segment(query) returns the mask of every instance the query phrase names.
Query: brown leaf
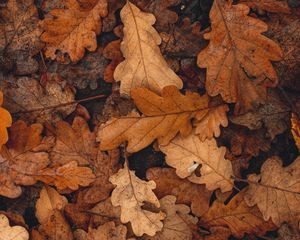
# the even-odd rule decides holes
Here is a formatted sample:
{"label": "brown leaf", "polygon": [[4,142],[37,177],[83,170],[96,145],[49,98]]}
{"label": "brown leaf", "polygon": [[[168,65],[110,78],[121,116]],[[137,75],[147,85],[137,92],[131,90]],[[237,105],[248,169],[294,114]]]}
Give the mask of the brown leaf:
{"label": "brown leaf", "polygon": [[32,57],[35,55],[42,49],[43,45],[39,40],[42,31],[39,27],[39,23],[38,12],[33,0],[9,0],[6,7],[0,8],[0,14],[1,18],[0,27],[0,68],[7,71],[13,70],[16,74],[22,75],[34,73],[38,70],[38,62]]}
{"label": "brown leaf", "polygon": [[300,212],[300,208],[298,196],[300,192],[300,186],[299,182],[300,172],[300,156],[294,162],[288,166],[283,168],[281,159],[278,157],[271,157],[263,164],[260,175],[252,174],[248,176],[249,188],[245,196],[245,200],[248,205],[251,206],[257,205],[263,215],[265,221],[267,221],[271,218],[274,223],[279,227],[284,221],[298,227]]}
{"label": "brown leaf", "polygon": [[147,182],[140,179],[135,176],[134,172],[129,170],[127,165],[125,164],[124,168],[118,171],[118,173],[110,177],[110,181],[117,187],[112,191],[111,199],[113,206],[121,206],[121,222],[124,223],[131,222],[132,229],[136,236],[142,236],[144,233],[150,236],[154,236],[156,232],[161,230],[163,226],[162,220],[166,217],[161,211],[157,213],[146,210],[142,208],[145,202],[152,204],[159,209],[160,204],[157,198],[153,192],[153,189],[155,189],[156,185],[154,181]]}
{"label": "brown leaf", "polygon": [[[216,189],[220,188],[222,192],[230,191],[233,187],[233,181],[231,177],[233,174],[231,162],[225,159],[224,157],[226,150],[225,146],[218,148],[215,139],[207,140],[203,142],[193,133],[184,138],[180,136],[175,137],[167,146],[160,146],[161,151],[166,154],[166,163],[176,169],[176,173],[179,177],[184,178],[188,177],[189,181],[199,184],[206,184],[207,189],[212,191]],[[199,178],[194,171],[201,164],[200,172],[201,176]]]}
{"label": "brown leaf", "polygon": [[124,37],[121,45],[121,49],[124,56],[125,60],[118,65],[114,73],[114,77],[116,81],[121,81],[120,91],[121,95],[129,97],[133,88],[141,87],[145,87],[157,93],[160,93],[164,86],[173,85],[181,89],[183,85],[181,80],[169,67],[162,55],[158,46],[161,42],[160,36],[152,26],[155,21],[155,17],[151,14],[142,12],[134,5],[128,1],[121,11],[121,18],[124,25]]}
{"label": "brown leaf", "polygon": [[104,224],[95,229],[90,228],[87,235],[87,240],[126,240],[126,236],[127,230],[126,226],[123,225],[115,226],[115,223],[111,221]]}
{"label": "brown leaf", "polygon": [[110,0],[108,3],[108,14],[103,20],[103,27],[102,31],[105,32],[109,32],[113,30],[117,23],[116,15],[116,11],[121,8],[123,7],[126,2],[125,0]]}
{"label": "brown leaf", "polygon": [[162,198],[167,195],[173,195],[177,197],[177,203],[181,203],[183,204],[190,205],[193,213],[194,214],[199,217],[201,216],[208,210],[211,196],[211,192],[206,189],[205,185],[201,185],[192,183],[186,179],[182,179],[177,176],[174,169],[168,168],[152,168],[147,170],[147,179],[155,181],[156,185],[156,189],[154,189],[154,192],[158,198]]}
{"label": "brown leaf", "polygon": [[166,217],[163,221],[164,226],[162,231],[158,232],[154,237],[145,237],[145,239],[158,240],[192,240],[193,238],[192,228],[197,224],[198,218],[193,216],[189,214],[190,208],[183,204],[176,204],[176,196],[168,195],[161,199],[160,198],[161,210],[166,213]]}
{"label": "brown leaf", "polygon": [[300,121],[296,114],[294,113],[292,113],[291,123],[292,127],[291,132],[292,130],[292,134],[296,145],[299,151],[300,151]]}
{"label": "brown leaf", "polygon": [[276,86],[278,81],[276,73],[272,66],[270,60],[277,61],[281,60],[283,54],[279,46],[274,42],[261,34],[267,30],[267,25],[260,20],[247,16],[250,8],[242,4],[232,5],[231,1],[219,0],[215,0],[210,15],[212,23],[212,32],[205,34],[205,38],[210,40],[209,46],[198,54],[198,66],[202,68],[207,68],[206,88],[210,96],[221,94],[225,102],[232,102],[236,103],[235,112],[245,112],[264,102],[266,98],[266,88]]}
{"label": "brown leaf", "polygon": [[10,227],[8,218],[5,215],[1,214],[0,215],[0,239],[3,240],[27,240],[29,239],[29,235],[27,231],[24,227],[18,226],[16,226]]}
{"label": "brown leaf", "polygon": [[251,234],[260,235],[264,235],[268,231],[274,230],[276,228],[274,224],[270,221],[265,222],[262,215],[257,207],[249,207],[244,200],[244,191],[239,193],[231,199],[229,203],[225,205],[223,202],[216,200],[210,208],[207,213],[202,216],[200,221],[200,225],[208,229],[212,227],[222,226],[228,228],[233,236],[237,238],[242,238],[246,233]]}
{"label": "brown leaf", "polygon": [[47,57],[53,60],[57,58],[56,51],[59,50],[63,54],[68,53],[72,61],[78,61],[84,56],[85,48],[91,51],[95,51],[97,47],[96,37],[101,31],[102,24],[100,19],[107,15],[107,0],[102,0],[92,1],[93,5],[86,8],[80,6],[80,4],[75,0],[65,0],[65,9],[55,9],[49,12],[53,18],[48,18],[43,21],[43,27],[45,31],[41,37],[42,41],[46,42],[47,44],[45,53]]}
{"label": "brown leaf", "polygon": [[289,8],[288,4],[285,0],[281,1],[283,0],[240,0],[239,2],[244,4],[252,8],[256,8],[262,10],[269,11],[267,12],[281,13],[285,13],[289,14],[291,13],[291,9]]}
{"label": "brown leaf", "polygon": [[[175,86],[168,86],[163,89],[161,97],[150,91],[144,88],[140,88],[132,90],[132,96],[136,105],[143,114],[142,116],[135,112],[133,112],[125,117],[118,118],[114,118],[105,124],[101,126],[98,132],[98,138],[101,142],[100,147],[102,150],[113,149],[117,147],[125,141],[128,141],[127,152],[134,152],[138,151],[152,143],[156,138],[161,145],[166,145],[179,132],[184,136],[188,135],[191,131],[192,127],[191,123],[191,119],[196,118],[198,127],[204,127],[206,121],[209,125],[205,126],[211,128],[208,132],[207,130],[208,137],[212,137],[212,134],[219,135],[218,127],[220,122],[225,126],[224,114],[221,114],[221,121],[208,121],[212,117],[204,118],[209,114],[214,114],[214,111],[209,112],[208,101],[207,95],[201,96],[195,93],[188,92],[183,96]],[[201,135],[201,139],[205,139],[206,133]],[[221,111],[226,111],[227,107],[223,107]]]}
{"label": "brown leaf", "polygon": [[9,112],[5,109],[1,107],[3,103],[3,94],[0,90],[0,151],[2,146],[2,145],[6,143],[8,141],[8,137],[7,128],[9,128],[11,126],[12,122],[12,118]]}

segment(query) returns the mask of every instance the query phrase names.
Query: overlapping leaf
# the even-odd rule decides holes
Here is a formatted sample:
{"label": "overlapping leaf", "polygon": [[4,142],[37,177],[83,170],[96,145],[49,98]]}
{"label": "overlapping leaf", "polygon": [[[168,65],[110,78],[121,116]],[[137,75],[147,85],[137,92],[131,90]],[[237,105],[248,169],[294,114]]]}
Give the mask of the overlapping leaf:
{"label": "overlapping leaf", "polygon": [[24,227],[18,226],[16,226],[10,227],[8,218],[5,215],[1,214],[0,215],[0,239],[3,240],[27,240],[29,239],[29,235],[27,231]]}
{"label": "overlapping leaf", "polygon": [[9,112],[5,109],[1,107],[3,103],[3,94],[0,90],[0,151],[2,146],[2,145],[6,143],[8,139],[8,137],[7,128],[11,126],[12,122],[12,118]]}
{"label": "overlapping leaf", "polygon": [[288,5],[288,2],[284,0],[285,1],[279,0],[241,0],[238,2],[245,4],[250,7],[253,8],[257,8],[261,10],[264,10],[269,12],[286,13],[288,14],[291,13],[291,10]]}

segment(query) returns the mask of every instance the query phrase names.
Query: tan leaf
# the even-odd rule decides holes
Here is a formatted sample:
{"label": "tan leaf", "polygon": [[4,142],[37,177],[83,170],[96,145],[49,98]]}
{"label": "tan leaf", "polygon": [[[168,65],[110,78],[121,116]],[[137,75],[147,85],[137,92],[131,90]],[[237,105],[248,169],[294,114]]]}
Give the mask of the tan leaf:
{"label": "tan leaf", "polygon": [[216,200],[210,208],[207,213],[202,216],[200,221],[200,225],[208,229],[212,227],[222,226],[230,229],[232,235],[237,238],[242,238],[246,233],[251,234],[260,235],[264,235],[268,231],[276,229],[275,225],[270,221],[265,222],[262,215],[257,207],[249,207],[244,200],[244,191],[239,193],[231,199],[229,203],[225,205],[223,202]]}
{"label": "tan leaf", "polygon": [[123,225],[115,226],[115,223],[111,221],[104,224],[95,229],[90,228],[87,235],[87,240],[126,240],[127,229],[126,226]]}
{"label": "tan leaf", "polygon": [[9,112],[5,109],[1,107],[1,106],[3,103],[3,94],[0,90],[0,150],[1,150],[2,145],[6,143],[8,141],[8,137],[7,128],[11,126],[12,122],[12,118]]}
{"label": "tan leaf", "polygon": [[0,55],[2,59],[0,61],[0,70],[13,71],[17,74],[22,75],[34,73],[38,70],[38,62],[32,57],[35,55],[43,48],[43,45],[39,38],[42,32],[39,26],[39,19],[38,12],[33,0],[8,0],[6,7],[0,7],[0,14],[1,18],[0,27]]}
{"label": "tan leaf", "polygon": [[124,38],[121,44],[121,49],[124,56],[125,60],[116,67],[114,74],[115,81],[121,81],[120,94],[126,96],[130,96],[132,88],[145,87],[159,94],[165,86],[172,85],[182,88],[183,85],[181,80],[169,67],[162,55],[158,46],[161,42],[160,36],[152,26],[155,22],[155,17],[151,14],[142,12],[134,5],[128,1],[121,11],[121,18],[124,25]]}
{"label": "tan leaf", "polygon": [[177,203],[185,204],[191,206],[192,213],[199,217],[203,215],[209,208],[210,199],[212,193],[206,189],[205,185],[194,184],[186,179],[182,179],[177,176],[174,169],[170,168],[160,168],[152,168],[148,169],[146,175],[148,180],[153,180],[156,184],[156,189],[154,189],[154,192],[158,198],[162,198],[167,195],[173,195],[177,197]]}
{"label": "tan leaf", "polygon": [[132,229],[136,236],[142,236],[144,233],[150,236],[154,236],[156,232],[161,230],[163,226],[161,220],[165,218],[165,215],[161,211],[157,213],[146,210],[142,208],[145,202],[152,204],[159,209],[160,204],[157,198],[153,192],[153,189],[155,189],[156,185],[154,181],[147,182],[140,179],[135,176],[134,172],[129,170],[127,165],[125,164],[124,168],[118,171],[118,173],[110,177],[110,181],[117,187],[112,191],[111,199],[113,206],[121,206],[121,222],[124,223],[131,222]]}
{"label": "tan leaf", "polygon": [[[219,135],[219,121],[210,121],[215,116],[204,118],[209,114],[214,114],[214,111],[209,112],[208,101],[207,95],[201,96],[196,93],[188,92],[183,96],[175,86],[168,86],[163,89],[161,97],[150,91],[144,88],[139,88],[132,90],[132,96],[138,109],[145,115],[140,116],[138,113],[133,112],[125,117],[118,118],[114,118],[103,125],[101,125],[98,134],[98,139],[101,143],[99,147],[103,150],[113,149],[117,147],[125,141],[128,141],[127,152],[134,152],[138,151],[152,143],[156,138],[161,145],[167,145],[173,137],[174,138],[179,131],[184,136],[188,135],[191,131],[192,127],[191,123],[191,119],[196,118],[198,127],[209,127],[212,129],[201,134],[202,139],[209,137],[213,134]],[[221,123],[227,122],[222,118]]]}
{"label": "tan leaf", "polygon": [[193,240],[192,228],[198,223],[198,218],[193,216],[189,214],[190,208],[183,204],[176,204],[176,196],[168,195],[161,199],[160,198],[161,210],[166,213],[166,217],[163,221],[164,225],[163,230],[159,232],[153,237],[145,237],[145,239],[158,240]]}
{"label": "tan leaf", "polygon": [[[179,177],[184,178],[188,177],[188,179],[192,182],[200,184],[206,184],[206,186],[210,191],[220,188],[222,192],[230,191],[233,186],[232,174],[233,176],[232,166],[230,161],[225,159],[224,156],[226,151],[226,147],[218,147],[215,139],[201,141],[198,136],[192,133],[189,136],[184,138],[180,136],[175,137],[168,145],[159,147],[166,155],[166,160],[167,164],[175,168],[176,168],[176,173]],[[200,171],[201,175],[199,178],[193,171],[200,165],[201,165]]]}
{"label": "tan leaf", "polygon": [[260,175],[252,174],[248,176],[249,188],[245,196],[245,200],[248,205],[251,206],[257,205],[263,215],[265,222],[271,218],[274,223],[279,227],[284,221],[298,227],[298,223],[300,219],[300,208],[299,201],[300,185],[299,181],[300,175],[300,156],[294,162],[288,166],[283,168],[281,159],[277,157],[271,157],[263,164]]}
{"label": "tan leaf", "polygon": [[1,214],[0,215],[0,239],[3,240],[27,240],[29,239],[29,235],[27,231],[24,227],[18,226],[16,226],[10,227],[8,218],[5,215]]}
{"label": "tan leaf", "polygon": [[287,1],[283,0],[240,0],[239,2],[244,4],[252,8],[256,8],[270,12],[279,13],[287,13],[287,14],[291,13],[291,10],[288,5]]}
{"label": "tan leaf", "polygon": [[267,25],[263,22],[257,19],[247,16],[249,12],[249,7],[242,4],[233,5],[231,1],[221,0],[215,0],[210,13],[210,17],[212,24],[212,32],[205,34],[205,38],[210,40],[209,46],[198,54],[198,66],[202,68],[207,68],[206,89],[211,96],[221,95],[226,102],[232,102],[236,103],[235,112],[244,112],[264,102],[266,98],[266,88],[277,86],[278,78],[270,60],[278,61],[282,58],[283,54],[279,46],[274,42],[261,34],[267,31]]}
{"label": "tan leaf", "polygon": [[296,145],[299,151],[300,151],[300,121],[296,114],[294,113],[292,113],[291,123],[292,127],[291,131]]}
{"label": "tan leaf", "polygon": [[84,8],[75,0],[65,0],[65,8],[61,9],[53,9],[50,13],[54,18],[48,18],[43,21],[43,27],[45,31],[40,38],[47,43],[45,55],[53,60],[57,57],[56,51],[60,50],[62,54],[68,53],[72,61],[78,61],[84,56],[85,48],[91,51],[95,51],[97,47],[96,35],[100,34],[102,25],[101,21],[101,17],[105,17],[107,14],[107,0],[101,0],[93,1],[94,5],[88,8]]}

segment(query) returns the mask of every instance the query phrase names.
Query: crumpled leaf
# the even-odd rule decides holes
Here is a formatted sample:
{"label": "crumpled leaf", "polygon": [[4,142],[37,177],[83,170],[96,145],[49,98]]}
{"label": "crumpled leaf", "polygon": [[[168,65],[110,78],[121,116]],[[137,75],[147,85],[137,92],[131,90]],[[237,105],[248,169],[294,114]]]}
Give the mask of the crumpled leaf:
{"label": "crumpled leaf", "polygon": [[276,92],[272,92],[268,97],[265,104],[254,111],[252,111],[242,115],[230,117],[230,121],[236,124],[242,125],[247,127],[251,130],[255,130],[259,129],[264,126],[267,129],[268,135],[272,140],[279,134],[283,133],[289,127],[290,123],[290,108],[284,103]]}
{"label": "crumpled leaf", "polygon": [[161,199],[160,198],[161,210],[166,213],[166,217],[163,221],[164,225],[163,230],[159,232],[153,237],[145,237],[145,239],[158,240],[193,240],[192,228],[198,223],[198,218],[193,216],[189,214],[190,208],[183,204],[176,204],[176,196],[168,195]]}
{"label": "crumpled leaf", "polygon": [[0,214],[0,239],[3,240],[27,240],[29,239],[29,235],[27,231],[24,227],[18,226],[16,226],[10,227],[8,218],[3,214]]}
{"label": "crumpled leaf", "polygon": [[285,222],[298,227],[298,223],[300,219],[300,208],[299,201],[300,185],[299,181],[300,175],[300,157],[296,158],[294,162],[288,166],[283,168],[281,159],[278,157],[271,157],[265,162],[261,168],[261,173],[258,175],[254,174],[248,175],[249,188],[245,196],[245,200],[248,205],[251,206],[257,205],[263,215],[265,221],[267,221],[271,218],[274,223],[278,226]]}
{"label": "crumpled leaf", "polygon": [[158,198],[162,198],[167,195],[172,195],[176,196],[177,200],[176,202],[179,203],[189,205],[191,206],[191,210],[193,214],[199,217],[203,215],[209,208],[210,200],[212,193],[206,189],[205,185],[194,184],[186,179],[182,179],[177,176],[174,169],[170,168],[158,168],[148,168],[146,175],[148,180],[152,180],[155,181],[156,185],[154,192]]}
{"label": "crumpled leaf", "polygon": [[57,56],[56,51],[59,50],[62,54],[67,53],[69,54],[70,58],[73,62],[80,60],[84,55],[85,49],[91,51],[95,51],[97,47],[96,35],[98,35],[101,31],[102,24],[100,19],[107,15],[107,0],[101,0],[93,1],[94,4],[85,8],[80,6],[77,0],[65,0],[65,9],[53,9],[49,14],[54,18],[46,18],[43,22],[43,29],[46,31],[41,35],[41,40],[47,43],[45,54],[47,58],[51,58],[53,61]]}
{"label": "crumpled leaf", "polygon": [[296,114],[294,113],[292,113],[291,123],[292,127],[291,131],[296,145],[299,151],[300,151],[300,121]]}
{"label": "crumpled leaf", "polygon": [[133,88],[141,87],[145,87],[159,94],[165,86],[173,85],[180,89],[183,85],[181,80],[169,67],[162,55],[158,46],[161,42],[160,36],[152,26],[155,21],[155,17],[151,14],[142,12],[134,5],[128,1],[121,11],[121,18],[124,25],[124,37],[121,46],[121,50],[124,56],[125,60],[118,65],[114,73],[114,77],[116,81],[121,81],[120,91],[121,95],[129,97]]}
{"label": "crumpled leaf", "polygon": [[161,211],[157,213],[143,209],[144,201],[154,205],[155,207],[159,208],[160,204],[157,198],[153,192],[156,185],[154,181],[147,182],[140,179],[135,176],[134,172],[129,170],[127,165],[125,164],[124,168],[119,170],[116,174],[110,177],[110,181],[117,187],[112,191],[111,199],[113,206],[121,206],[121,216],[120,218],[122,223],[131,222],[132,229],[136,236],[141,236],[144,234],[151,236],[155,235],[157,231],[161,231],[163,226],[162,220],[165,218],[165,214]]}
{"label": "crumpled leaf", "polygon": [[116,12],[119,9],[123,7],[126,2],[125,0],[110,0],[108,6],[108,14],[103,20],[103,27],[102,31],[105,32],[109,32],[113,30],[117,23]]}
{"label": "crumpled leaf", "polygon": [[[212,191],[216,189],[220,188],[222,192],[230,191],[233,187],[233,180],[230,178],[233,174],[231,162],[225,159],[224,157],[226,150],[225,146],[218,148],[215,139],[201,141],[198,136],[193,133],[186,137],[178,136],[173,139],[167,146],[160,146],[161,151],[166,154],[166,163],[176,169],[176,173],[179,177],[184,178],[188,177],[188,179],[192,182],[200,184],[205,184],[208,189]],[[194,172],[199,165],[201,165],[200,171],[201,175],[199,178]]]}
{"label": "crumpled leaf", "polygon": [[232,198],[229,203],[225,204],[217,199],[207,212],[202,216],[199,224],[204,227],[208,229],[219,226],[222,226],[228,228],[233,236],[240,239],[247,233],[262,236],[268,231],[274,230],[277,227],[270,221],[264,221],[262,215],[257,207],[249,207],[244,200],[245,191],[242,191]]}
{"label": "crumpled leaf", "polygon": [[[180,132],[182,136],[187,136],[192,131],[191,119],[197,119],[196,125],[200,128],[211,128],[204,133],[201,133],[201,138],[204,139],[213,135],[217,136],[220,134],[219,127],[220,122],[224,127],[227,122],[223,114],[217,113],[222,118],[216,121],[212,121],[216,116],[208,116],[208,114],[215,114],[214,110],[209,112],[208,99],[207,95],[201,96],[196,93],[188,92],[183,96],[175,86],[168,86],[163,89],[161,97],[150,91],[144,88],[139,88],[132,90],[132,96],[138,109],[145,115],[140,116],[137,112],[133,112],[124,117],[118,118],[114,118],[105,124],[100,126],[97,138],[101,142],[100,147],[102,150],[113,149],[117,147],[125,141],[128,141],[127,152],[134,152],[138,151],[152,143],[157,138],[160,145],[165,145]],[[227,111],[226,106],[218,110]]]}
{"label": "crumpled leaf", "polygon": [[115,222],[111,221],[100,226],[96,229],[94,229],[90,228],[87,235],[87,240],[126,240],[127,229],[126,226],[123,225],[115,226]]}
{"label": "crumpled leaf", "polygon": [[[70,87],[66,86],[65,87],[54,81],[49,81],[45,83],[45,86],[41,85],[36,79],[25,77],[15,79],[11,77],[0,82],[0,88],[4,93],[6,101],[4,102],[4,106],[12,113],[18,113],[17,116],[21,119],[28,122],[44,122],[46,121],[51,122],[60,120],[63,117],[65,117],[75,110],[76,104],[71,104],[66,106],[62,106],[58,108],[52,108],[50,107],[73,102],[75,99],[74,92]],[[31,111],[36,110],[38,111]]]}
{"label": "crumpled leaf", "polygon": [[291,13],[291,10],[288,5],[287,1],[283,0],[240,0],[239,2],[244,4],[252,8],[256,8],[262,10],[275,13],[287,13],[287,14]]}
{"label": "crumpled leaf", "polygon": [[220,94],[226,102],[237,103],[235,109],[236,113],[242,113],[252,109],[266,100],[266,87],[276,87],[278,82],[278,78],[270,60],[275,61],[281,60],[283,53],[279,46],[274,42],[261,34],[267,31],[267,25],[263,22],[257,19],[247,16],[249,12],[249,7],[242,4],[232,5],[231,1],[219,0],[215,0],[210,15],[212,26],[212,31],[203,36],[211,41],[208,47],[198,54],[198,66],[202,68],[207,68],[206,89],[209,95],[214,96]]}
{"label": "crumpled leaf", "polygon": [[32,57],[35,55],[42,49],[43,45],[39,38],[42,32],[39,26],[39,19],[37,10],[33,0],[9,0],[6,7],[0,8],[0,69],[8,71],[12,70],[17,74],[22,75],[34,73],[38,70],[38,62]]}
{"label": "crumpled leaf", "polygon": [[3,94],[0,90],[0,151],[2,146],[2,145],[6,143],[8,141],[8,137],[7,128],[9,128],[11,126],[12,122],[12,118],[9,112],[5,109],[1,107],[3,103]]}

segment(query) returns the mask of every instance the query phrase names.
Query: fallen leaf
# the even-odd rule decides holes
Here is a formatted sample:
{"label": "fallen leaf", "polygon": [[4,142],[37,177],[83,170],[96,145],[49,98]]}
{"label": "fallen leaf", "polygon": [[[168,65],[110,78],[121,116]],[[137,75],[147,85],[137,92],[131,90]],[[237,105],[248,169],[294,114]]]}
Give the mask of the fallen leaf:
{"label": "fallen leaf", "polygon": [[209,95],[214,96],[220,94],[226,102],[236,103],[235,110],[236,113],[243,113],[251,109],[264,102],[266,98],[266,87],[276,87],[278,78],[270,60],[275,61],[281,60],[283,53],[279,46],[274,42],[261,34],[267,31],[267,25],[263,22],[257,19],[247,16],[249,12],[249,7],[242,4],[233,5],[231,1],[219,0],[215,0],[210,13],[210,17],[212,24],[212,31],[204,35],[205,38],[210,40],[209,46],[198,54],[198,66],[202,68],[207,68],[206,89]]}
{"label": "fallen leaf", "polygon": [[166,213],[166,217],[163,221],[164,226],[162,231],[158,232],[154,237],[145,237],[145,239],[158,240],[192,240],[193,236],[192,227],[196,225],[198,221],[198,218],[193,216],[189,214],[190,208],[183,204],[176,204],[176,196],[168,195],[161,199],[160,198],[161,210]]}
{"label": "fallen leaf", "polygon": [[90,228],[87,235],[87,240],[126,240],[126,236],[127,230],[126,226],[123,225],[115,226],[115,223],[111,221],[104,224],[95,229]]}
{"label": "fallen leaf", "polygon": [[116,12],[116,11],[124,6],[126,2],[125,0],[110,0],[108,4],[108,14],[103,20],[103,26],[102,31],[104,32],[108,32],[113,31],[113,30],[117,23]]}
{"label": "fallen leaf", "polygon": [[5,109],[1,107],[3,103],[3,94],[0,90],[0,151],[2,146],[2,145],[6,143],[8,141],[8,137],[7,128],[9,128],[11,126],[12,122],[12,118],[9,112]]}
{"label": "fallen leaf", "polygon": [[165,217],[164,213],[160,211],[157,213],[146,210],[142,208],[145,202],[152,204],[157,208],[159,208],[160,204],[157,198],[153,192],[153,189],[155,189],[156,185],[154,181],[147,182],[140,179],[135,176],[134,172],[129,170],[127,165],[125,164],[124,168],[119,170],[116,174],[110,177],[110,181],[117,187],[113,191],[111,197],[112,204],[116,207],[119,206],[121,207],[121,216],[120,218],[122,223],[131,222],[132,229],[136,236],[141,236],[144,234],[151,236],[155,235],[157,231],[162,231],[163,223],[161,222]]}
{"label": "fallen leaf", "polygon": [[293,227],[289,226],[287,223],[283,223],[278,230],[278,233],[279,237],[275,239],[280,240],[299,240],[300,236],[300,232],[299,232],[298,228]]}
{"label": "fallen leaf", "polygon": [[292,129],[291,129],[294,140],[297,147],[300,152],[300,121],[296,114],[294,113],[292,113],[291,124]]}
{"label": "fallen leaf", "polygon": [[[167,146],[160,146],[161,151],[166,154],[166,163],[176,169],[176,173],[179,177],[184,178],[188,177],[189,181],[199,184],[206,184],[207,189],[211,191],[220,188],[222,192],[230,191],[233,187],[233,181],[231,177],[233,174],[231,162],[225,159],[224,156],[226,151],[226,147],[218,147],[215,139],[201,141],[198,136],[192,133],[190,135],[184,138],[180,136],[175,137]],[[195,169],[201,164],[200,172],[201,176],[199,177],[194,173]]]}
{"label": "fallen leaf", "polygon": [[15,79],[10,77],[0,82],[0,90],[2,90],[6,100],[3,105],[13,113],[19,113],[15,115],[24,121],[33,122],[37,121],[40,122],[46,122],[44,121],[54,122],[59,120],[63,117],[65,117],[75,110],[76,104],[72,104],[55,108],[54,106],[66,104],[75,101],[74,91],[68,86],[64,87],[55,81],[49,81],[43,86],[35,79],[24,77]]}
{"label": "fallen leaf", "polygon": [[300,212],[300,206],[298,203],[298,196],[300,192],[300,186],[299,182],[300,172],[300,157],[296,158],[294,162],[288,166],[283,168],[281,159],[278,157],[271,157],[265,162],[261,168],[261,173],[258,175],[254,174],[248,175],[249,188],[245,196],[245,200],[248,205],[251,206],[257,205],[263,215],[265,221],[267,221],[271,218],[274,223],[279,226],[284,222],[294,225],[298,227]]}
{"label": "fallen leaf", "polygon": [[32,57],[35,55],[42,49],[43,45],[39,38],[42,32],[39,26],[39,21],[38,12],[33,0],[9,0],[6,7],[0,8],[0,14],[1,18],[0,27],[0,68],[7,71],[13,70],[18,75],[32,74],[38,70],[38,62]]}
{"label": "fallen leaf", "polygon": [[199,225],[209,229],[212,227],[222,226],[228,228],[233,236],[237,238],[242,238],[246,233],[250,234],[254,234],[259,236],[263,236],[267,231],[275,230],[276,226],[270,221],[265,222],[262,215],[257,207],[249,207],[244,200],[244,195],[245,191],[242,191],[232,198],[229,203],[225,205],[223,202],[216,200],[207,212],[202,216]]}
{"label": "fallen leaf", "polygon": [[157,167],[148,169],[146,175],[148,180],[153,180],[156,184],[156,188],[153,190],[158,198],[162,198],[167,195],[172,195],[176,196],[177,200],[176,202],[182,204],[190,205],[192,213],[199,217],[203,215],[209,208],[210,200],[212,193],[206,189],[205,185],[194,184],[186,179],[182,179],[177,176],[174,169],[170,168],[161,168]]}
{"label": "fallen leaf", "polygon": [[27,231],[24,227],[18,226],[16,226],[10,227],[8,218],[5,215],[1,214],[0,215],[0,239],[3,240],[27,240],[29,239],[29,235]]}
{"label": "fallen leaf", "polygon": [[141,87],[145,87],[159,94],[165,86],[173,85],[179,88],[183,86],[181,79],[171,70],[162,55],[158,46],[161,42],[160,36],[152,26],[155,21],[155,17],[151,14],[142,12],[134,5],[128,1],[121,11],[120,15],[124,26],[124,37],[121,46],[121,50],[125,58],[125,60],[118,65],[114,73],[114,77],[116,81],[121,81],[120,91],[121,95],[129,97],[133,88]]}
{"label": "fallen leaf", "polygon": [[75,62],[81,59],[84,55],[85,49],[91,51],[95,51],[97,47],[96,37],[101,31],[102,24],[100,19],[107,15],[107,0],[102,0],[92,1],[93,5],[88,8],[84,8],[75,0],[65,0],[65,9],[55,9],[49,12],[52,18],[47,18],[44,20],[42,25],[45,32],[41,35],[41,40],[47,43],[45,54],[47,58],[51,58],[53,61],[57,56],[56,51],[59,50],[63,54],[68,53],[72,61]]}
{"label": "fallen leaf", "polygon": [[204,133],[201,133],[201,138],[204,139],[213,135],[218,136],[220,133],[219,129],[219,124],[226,125],[227,121],[224,117],[224,114],[219,112],[227,111],[227,107],[223,107],[218,110],[220,118],[216,121],[211,121],[216,116],[208,116],[208,114],[215,114],[215,111],[209,111],[208,100],[207,95],[201,96],[196,93],[188,92],[183,96],[175,86],[168,86],[163,89],[161,97],[150,91],[144,88],[139,88],[132,90],[132,96],[138,109],[145,115],[140,116],[137,112],[133,112],[124,117],[118,118],[114,118],[105,124],[100,126],[97,138],[101,142],[100,147],[103,150],[113,149],[117,147],[125,141],[128,141],[127,152],[137,152],[150,144],[157,138],[160,145],[165,145],[180,132],[182,136],[187,136],[192,131],[191,119],[197,119],[196,125],[200,128],[211,128]]}
{"label": "fallen leaf", "polygon": [[239,2],[244,4],[252,8],[255,8],[263,10],[270,12],[277,13],[284,13],[289,14],[291,13],[291,9],[290,9],[288,4],[287,1],[277,0],[240,0]]}

